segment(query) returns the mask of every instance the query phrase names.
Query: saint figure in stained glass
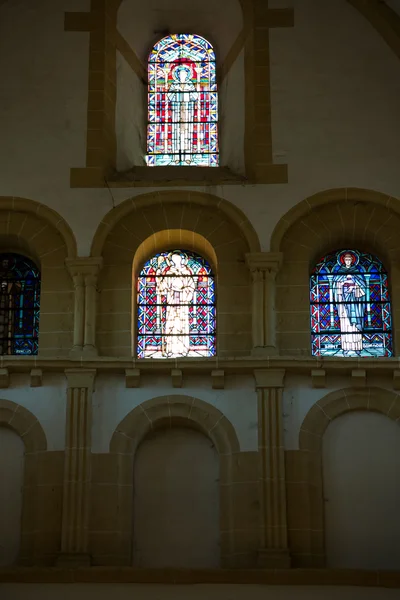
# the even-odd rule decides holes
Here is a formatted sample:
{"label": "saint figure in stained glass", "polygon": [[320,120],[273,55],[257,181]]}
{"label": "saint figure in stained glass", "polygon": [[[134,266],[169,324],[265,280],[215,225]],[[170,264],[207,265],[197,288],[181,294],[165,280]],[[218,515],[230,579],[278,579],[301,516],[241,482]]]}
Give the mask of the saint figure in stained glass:
{"label": "saint figure in stained glass", "polygon": [[214,51],[208,41],[198,35],[190,34],[174,34],[164,38],[154,46],[148,60],[148,107],[147,166],[179,165],[184,166],[218,166],[218,101]]}
{"label": "saint figure in stained glass", "polygon": [[38,337],[40,290],[40,273],[31,260],[17,254],[10,253],[0,255],[0,355],[6,355],[37,354],[38,348]]}
{"label": "saint figure in stained glass", "polygon": [[381,262],[370,254],[354,250],[341,250],[324,257],[315,267],[311,276],[311,304],[312,354],[318,356],[392,356],[391,313],[387,275]]}
{"label": "saint figure in stained glass", "polygon": [[215,317],[214,280],[210,266],[203,258],[190,252],[178,250],[170,252],[163,252],[150,259],[144,266],[138,278],[138,358],[167,358],[193,356],[211,356],[215,354]]}

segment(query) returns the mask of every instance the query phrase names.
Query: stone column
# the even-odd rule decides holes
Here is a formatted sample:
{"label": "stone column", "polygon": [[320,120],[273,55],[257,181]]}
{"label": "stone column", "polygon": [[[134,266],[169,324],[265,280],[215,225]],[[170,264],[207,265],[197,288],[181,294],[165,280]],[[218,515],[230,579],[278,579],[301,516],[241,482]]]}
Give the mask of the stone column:
{"label": "stone column", "polygon": [[66,434],[65,451],[62,520],[61,552],[57,562],[57,566],[84,566],[90,564],[90,557],[88,549],[89,511],[91,476],[91,459],[92,395],[96,370],[92,369],[66,369],[67,387]]}
{"label": "stone column", "polygon": [[286,490],[284,449],[282,415],[282,394],[285,371],[281,369],[274,370],[264,369],[258,369],[254,372],[258,397],[258,438],[260,482],[261,528],[258,563],[261,568],[290,568],[290,559],[287,537]]}
{"label": "stone column", "polygon": [[74,323],[74,334],[73,347],[71,351],[72,356],[80,355],[97,356],[96,341],[95,343],[96,320],[97,282],[97,277],[102,265],[102,258],[92,257],[83,257],[66,261],[67,267],[73,279],[75,292]]}
{"label": "stone column", "polygon": [[246,261],[252,275],[253,285],[252,293],[253,303],[253,347],[252,354],[256,356],[266,356],[278,353],[276,342],[275,283],[275,279],[282,262],[282,253],[261,253],[246,253]]}

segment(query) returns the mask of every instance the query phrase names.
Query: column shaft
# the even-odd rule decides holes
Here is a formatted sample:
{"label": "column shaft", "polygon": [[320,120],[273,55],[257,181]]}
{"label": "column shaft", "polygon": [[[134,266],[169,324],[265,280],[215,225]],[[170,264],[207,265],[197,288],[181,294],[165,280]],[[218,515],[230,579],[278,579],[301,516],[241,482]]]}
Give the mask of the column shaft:
{"label": "column shaft", "polygon": [[87,275],[85,278],[85,320],[84,343],[84,349],[91,351],[95,350],[95,338],[96,316],[96,297],[97,293],[96,284],[96,278],[92,275]]}
{"label": "column shaft", "polygon": [[258,397],[259,456],[260,472],[260,490],[261,524],[259,563],[262,567],[269,568],[290,566],[287,538],[286,489],[284,448],[282,414],[282,403],[284,370],[257,370],[255,373]]}
{"label": "column shaft", "polygon": [[91,563],[88,550],[89,512],[91,476],[91,428],[92,424],[91,413],[93,385],[96,371],[92,369],[68,370],[66,372],[68,383],[67,393],[65,458],[64,469],[64,484],[62,522],[61,553],[57,565],[74,565],[79,566]]}
{"label": "column shaft", "polygon": [[73,276],[74,287],[75,291],[74,306],[74,322],[73,345],[74,350],[82,351],[84,338],[84,324],[85,298],[84,279],[81,273]]}

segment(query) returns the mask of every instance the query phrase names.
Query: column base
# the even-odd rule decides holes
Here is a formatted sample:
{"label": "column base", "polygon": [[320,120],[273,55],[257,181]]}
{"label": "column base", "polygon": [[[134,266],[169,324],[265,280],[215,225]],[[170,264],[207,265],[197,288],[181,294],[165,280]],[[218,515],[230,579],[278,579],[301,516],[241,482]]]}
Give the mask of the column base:
{"label": "column base", "polygon": [[265,357],[278,355],[278,349],[274,346],[255,346],[251,351],[251,355],[256,358],[261,358]]}
{"label": "column base", "polygon": [[265,549],[264,547],[263,549],[259,549],[258,554],[257,564],[258,568],[267,569],[291,569],[291,559],[290,555],[289,550]]}
{"label": "column base", "polygon": [[63,568],[68,568],[91,567],[91,555],[84,553],[61,553],[58,557],[56,561],[56,567]]}
{"label": "column base", "polygon": [[84,358],[89,357],[97,357],[98,355],[98,351],[96,347],[92,345],[86,345],[83,347],[83,351],[82,353]]}

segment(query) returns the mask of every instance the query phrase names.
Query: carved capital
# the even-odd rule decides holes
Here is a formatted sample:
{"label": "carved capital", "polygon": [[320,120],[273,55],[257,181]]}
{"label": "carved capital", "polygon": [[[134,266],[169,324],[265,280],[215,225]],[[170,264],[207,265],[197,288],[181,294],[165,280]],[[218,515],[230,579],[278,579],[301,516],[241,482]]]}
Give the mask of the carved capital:
{"label": "carved capital", "polygon": [[93,391],[96,372],[96,369],[65,369],[65,373],[67,380],[68,388],[87,388],[91,391]]}
{"label": "carved capital", "polygon": [[245,256],[247,265],[253,276],[253,280],[258,278],[261,272],[263,279],[274,279],[276,275],[279,271],[283,260],[283,254],[275,252],[258,252],[256,253],[247,253]]}
{"label": "carved capital", "polygon": [[85,280],[86,283],[86,278],[94,277],[97,282],[97,277],[102,267],[103,261],[102,257],[80,257],[82,258],[66,259],[65,262],[66,266],[75,284],[75,279],[78,283],[78,281]]}

